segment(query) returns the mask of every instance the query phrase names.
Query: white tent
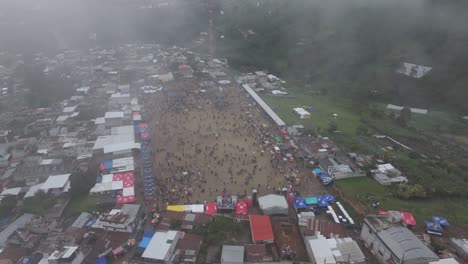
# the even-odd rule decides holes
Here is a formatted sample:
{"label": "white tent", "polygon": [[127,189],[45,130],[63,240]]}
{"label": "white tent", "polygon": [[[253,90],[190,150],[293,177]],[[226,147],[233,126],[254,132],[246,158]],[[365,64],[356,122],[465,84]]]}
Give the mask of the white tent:
{"label": "white tent", "polygon": [[300,119],[309,119],[311,116],[309,112],[304,109],[299,107],[300,108],[295,108],[293,109],[296,114],[297,115],[298,115]]}
{"label": "white tent", "polygon": [[288,213],[288,204],[284,196],[272,194],[268,194],[270,195],[263,196],[258,198],[258,200],[259,206],[263,213],[267,215],[283,214],[287,215]]}

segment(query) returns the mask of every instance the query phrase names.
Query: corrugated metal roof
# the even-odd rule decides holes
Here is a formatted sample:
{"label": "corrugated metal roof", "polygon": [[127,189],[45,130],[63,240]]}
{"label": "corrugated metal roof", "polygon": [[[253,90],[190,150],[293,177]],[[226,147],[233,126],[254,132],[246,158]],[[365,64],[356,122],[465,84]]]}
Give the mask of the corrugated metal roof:
{"label": "corrugated metal roof", "polygon": [[238,246],[224,245],[222,251],[221,259],[221,263],[243,263],[244,261],[244,246]]}
{"label": "corrugated metal roof", "polygon": [[250,95],[263,109],[273,120],[278,126],[284,126],[286,125],[284,121],[264,102],[250,87],[248,84],[243,84],[242,86]]}
{"label": "corrugated metal roof", "polygon": [[3,230],[0,233],[0,246],[3,247],[6,245],[6,241],[9,236],[15,232],[18,228],[22,228],[23,227],[28,223],[29,223],[34,216],[33,214],[23,214],[23,215],[10,224]]}
{"label": "corrugated metal roof", "polygon": [[403,258],[407,261],[419,259],[423,260],[427,262],[436,260],[440,259],[436,255],[415,236],[411,231],[404,227],[394,227],[381,231],[377,234],[382,240],[389,248],[399,259],[403,259]]}

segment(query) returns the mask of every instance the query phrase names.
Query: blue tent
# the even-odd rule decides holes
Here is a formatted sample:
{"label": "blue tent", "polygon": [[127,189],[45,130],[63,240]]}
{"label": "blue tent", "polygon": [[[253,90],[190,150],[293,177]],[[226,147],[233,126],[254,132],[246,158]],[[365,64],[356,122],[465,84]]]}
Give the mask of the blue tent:
{"label": "blue tent", "polygon": [[432,216],[433,221],[436,223],[437,223],[441,226],[447,226],[445,227],[449,226],[449,222],[445,218],[438,216]]}
{"label": "blue tent", "polygon": [[144,237],[148,237],[152,238],[155,233],[155,231],[151,229],[147,229],[149,230],[145,230],[143,236]]}
{"label": "blue tent", "polygon": [[425,223],[427,231],[432,232],[438,233],[442,233],[443,231],[443,230],[440,224],[435,222],[426,221],[423,223]]}
{"label": "blue tent", "polygon": [[323,171],[319,168],[315,168],[313,171],[314,174],[316,175],[320,175],[322,172]]}
{"label": "blue tent", "polygon": [[296,209],[302,209],[307,208],[307,206],[305,200],[301,197],[294,197],[294,205]]}
{"label": "blue tent", "polygon": [[319,207],[325,207],[329,206],[329,202],[327,200],[324,196],[317,196],[318,203],[317,203]]}
{"label": "blue tent", "polygon": [[322,183],[326,186],[330,186],[332,185],[334,181],[334,177],[327,173],[322,173],[321,175],[320,173],[320,177],[322,181]]}
{"label": "blue tent", "polygon": [[324,198],[322,199],[324,199],[328,202],[334,202],[335,200],[334,196],[326,194],[326,195],[321,196]]}

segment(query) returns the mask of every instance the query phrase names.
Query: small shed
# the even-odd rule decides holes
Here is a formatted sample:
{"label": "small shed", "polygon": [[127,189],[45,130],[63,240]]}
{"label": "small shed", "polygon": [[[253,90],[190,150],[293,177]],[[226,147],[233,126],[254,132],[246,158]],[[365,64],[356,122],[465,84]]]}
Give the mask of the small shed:
{"label": "small shed", "polygon": [[229,264],[244,263],[244,246],[223,245],[221,259],[221,264]]}
{"label": "small shed", "polygon": [[296,115],[299,116],[300,119],[309,119],[311,116],[311,114],[303,108],[298,107],[300,108],[295,108],[293,109]]}

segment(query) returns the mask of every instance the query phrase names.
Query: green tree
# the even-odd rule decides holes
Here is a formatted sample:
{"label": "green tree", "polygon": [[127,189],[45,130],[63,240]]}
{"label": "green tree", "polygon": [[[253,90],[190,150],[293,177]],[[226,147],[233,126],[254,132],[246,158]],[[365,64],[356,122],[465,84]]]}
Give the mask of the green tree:
{"label": "green tree", "polygon": [[87,195],[89,191],[95,183],[96,179],[96,177],[95,173],[89,170],[85,171],[85,172],[81,171],[73,173],[70,177],[70,193],[72,197],[76,197],[84,195]]}
{"label": "green tree", "polygon": [[15,196],[11,195],[7,195],[3,197],[3,198],[0,202],[0,215],[4,216],[7,215],[16,207],[17,199]]}
{"label": "green tree", "polygon": [[338,130],[338,126],[336,122],[332,121],[330,122],[329,123],[327,129],[328,132],[331,133],[332,133]]}
{"label": "green tree", "polygon": [[44,191],[40,190],[32,197],[28,197],[23,200],[22,211],[24,212],[37,214],[42,215],[44,215],[47,210],[53,203],[53,198],[48,195],[47,195]]}
{"label": "green tree", "polygon": [[411,118],[411,111],[408,107],[404,107],[401,111],[399,117],[397,118],[398,124],[399,124],[403,127],[406,127],[408,124]]}

